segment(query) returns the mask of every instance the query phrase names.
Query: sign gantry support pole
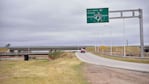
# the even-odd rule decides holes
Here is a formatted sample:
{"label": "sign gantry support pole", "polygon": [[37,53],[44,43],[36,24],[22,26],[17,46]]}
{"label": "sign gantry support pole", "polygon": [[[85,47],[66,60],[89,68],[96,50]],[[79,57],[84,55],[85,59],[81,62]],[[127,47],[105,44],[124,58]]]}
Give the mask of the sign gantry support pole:
{"label": "sign gantry support pole", "polygon": [[[120,10],[112,11],[108,12],[111,13],[115,14],[113,13],[118,14],[119,12],[119,16],[110,17],[110,19],[118,19],[131,18],[139,18],[140,32],[140,41],[141,55],[142,59],[144,56],[144,41],[143,28],[143,13],[142,9],[135,9],[133,10]],[[125,14],[125,13],[129,13],[130,14]]]}
{"label": "sign gantry support pole", "polygon": [[143,28],[143,12],[140,8],[139,11],[140,14],[139,17],[140,29],[140,38],[141,50],[141,57],[144,57],[144,41]]}

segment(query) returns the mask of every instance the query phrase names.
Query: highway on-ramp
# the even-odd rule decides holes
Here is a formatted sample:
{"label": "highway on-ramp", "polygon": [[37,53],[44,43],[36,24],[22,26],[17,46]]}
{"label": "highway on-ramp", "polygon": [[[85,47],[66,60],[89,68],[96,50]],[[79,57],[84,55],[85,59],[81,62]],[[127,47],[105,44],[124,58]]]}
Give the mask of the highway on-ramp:
{"label": "highway on-ramp", "polygon": [[125,69],[138,71],[149,72],[149,64],[137,63],[128,62],[120,61],[109,59],[94,55],[95,54],[90,53],[86,52],[88,53],[82,53],[76,52],[76,55],[81,61],[89,63],[98,65],[102,65],[112,67]]}

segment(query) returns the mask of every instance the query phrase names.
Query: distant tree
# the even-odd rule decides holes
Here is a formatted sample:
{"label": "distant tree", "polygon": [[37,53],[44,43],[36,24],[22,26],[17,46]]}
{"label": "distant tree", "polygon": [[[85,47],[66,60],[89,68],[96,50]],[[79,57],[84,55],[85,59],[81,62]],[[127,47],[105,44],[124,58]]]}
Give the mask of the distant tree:
{"label": "distant tree", "polygon": [[8,44],[5,45],[6,48],[8,48],[12,45],[8,43]]}

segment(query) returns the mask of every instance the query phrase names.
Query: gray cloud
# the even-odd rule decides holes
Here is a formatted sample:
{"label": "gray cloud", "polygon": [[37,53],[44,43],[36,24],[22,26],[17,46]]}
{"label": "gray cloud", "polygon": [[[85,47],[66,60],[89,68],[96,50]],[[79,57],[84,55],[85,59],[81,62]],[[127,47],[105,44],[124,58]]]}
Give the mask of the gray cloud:
{"label": "gray cloud", "polygon": [[[127,40],[132,44],[139,44],[139,28],[138,19],[133,19],[125,20],[123,23],[123,20],[110,20],[110,23],[100,24],[87,24],[86,21],[86,9],[89,8],[96,8],[109,7],[110,10],[132,9],[135,9],[142,8],[144,12],[144,34],[145,44],[149,44],[149,38],[148,40],[149,35],[147,31],[149,31],[148,26],[149,28],[148,22],[149,16],[148,5],[149,1],[147,0],[132,0],[134,1],[126,0],[112,0],[114,1],[108,0],[91,0],[93,1],[88,0],[84,1],[80,0],[65,0],[61,1],[57,0],[50,1],[52,0],[4,0],[0,1],[0,12],[1,10],[0,17],[0,46],[4,46],[5,44],[10,43],[15,46],[20,45],[54,45],[61,45],[65,44],[78,45],[80,42],[80,45],[87,44],[94,44],[99,41],[99,45],[101,40],[104,40],[105,44],[110,45],[109,41],[112,39],[114,44],[121,45],[123,42],[123,25],[125,22],[125,28],[126,30],[125,35]],[[111,36],[110,32],[112,32],[112,38]]]}

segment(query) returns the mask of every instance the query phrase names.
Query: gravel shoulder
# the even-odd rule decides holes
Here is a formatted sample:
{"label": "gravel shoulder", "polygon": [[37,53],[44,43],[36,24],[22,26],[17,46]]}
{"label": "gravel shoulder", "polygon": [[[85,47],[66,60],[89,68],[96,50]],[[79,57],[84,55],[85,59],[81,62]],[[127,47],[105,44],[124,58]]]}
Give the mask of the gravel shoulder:
{"label": "gravel shoulder", "polygon": [[89,83],[90,84],[149,84],[149,73],[145,72],[141,72],[129,70],[123,69],[113,68],[104,66],[96,65],[85,63],[84,62],[84,66],[83,68],[84,72],[84,76],[85,76]]}

